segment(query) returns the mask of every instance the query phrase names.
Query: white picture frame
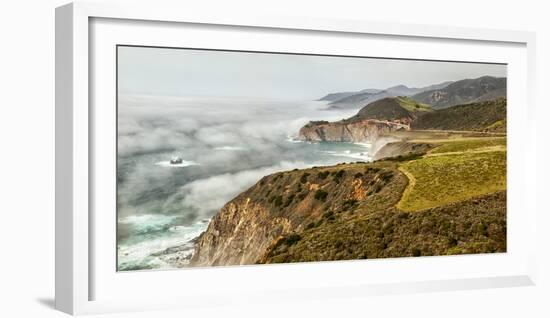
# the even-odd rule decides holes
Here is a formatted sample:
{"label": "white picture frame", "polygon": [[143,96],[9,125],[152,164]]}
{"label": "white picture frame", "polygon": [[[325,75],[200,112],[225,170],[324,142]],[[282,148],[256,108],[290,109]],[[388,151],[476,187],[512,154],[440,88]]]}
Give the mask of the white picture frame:
{"label": "white picture frame", "polygon": [[[315,299],[427,291],[440,291],[533,285],[535,281],[535,221],[537,214],[535,191],[526,191],[536,185],[536,167],[532,165],[517,173],[516,199],[510,198],[509,207],[516,210],[521,209],[526,218],[522,222],[510,217],[509,223],[518,221],[518,230],[512,229],[521,239],[515,250],[521,249],[517,256],[482,258],[442,259],[431,257],[420,260],[376,261],[369,263],[369,271],[384,272],[386,266],[395,272],[405,270],[405,266],[422,270],[416,280],[387,279],[359,281],[355,284],[347,277],[332,279],[320,284],[308,284],[320,275],[332,271],[359,271],[366,263],[353,262],[267,266],[266,270],[258,270],[258,266],[206,269],[208,275],[219,278],[230,277],[235,281],[248,275],[255,281],[271,276],[298,275],[300,269],[307,265],[312,274],[302,281],[298,280],[287,288],[273,284],[264,288],[260,294],[252,282],[233,289],[227,286],[193,295],[176,295],[172,298],[150,296],[137,302],[130,297],[116,297],[117,290],[105,299],[98,295],[94,280],[101,276],[94,265],[94,249],[97,242],[91,238],[95,220],[89,213],[95,204],[90,196],[94,155],[97,150],[93,147],[96,137],[92,120],[94,96],[90,93],[94,84],[92,73],[97,75],[92,68],[93,41],[104,33],[92,31],[92,24],[100,18],[141,23],[170,23],[221,28],[236,27],[261,31],[314,32],[320,36],[352,36],[359,35],[428,41],[435,43],[449,41],[458,46],[476,43],[515,46],[519,53],[513,58],[518,61],[514,71],[517,76],[519,89],[517,94],[511,92],[511,103],[526,104],[525,108],[511,111],[513,118],[510,128],[510,141],[513,145],[515,140],[530,140],[521,145],[521,153],[511,154],[509,169],[514,163],[521,163],[535,153],[535,130],[534,119],[536,107],[534,100],[535,62],[535,34],[529,32],[475,29],[358,21],[325,20],[262,16],[226,16],[209,13],[190,12],[182,5],[155,7],[151,5],[138,4],[130,6],[77,2],[56,9],[56,276],[56,308],[69,314],[83,314],[193,306],[205,306],[249,302],[283,302]],[[463,275],[451,274],[453,267],[437,272],[427,270],[434,264],[445,266],[449,262],[460,262],[464,270]],[[154,279],[159,281],[176,279],[178,273],[192,270],[158,272]],[[467,266],[476,267],[481,264],[502,264],[502,270],[469,271]],[[128,284],[128,288],[140,273],[127,274],[117,273],[126,277],[108,284]],[[222,295],[221,290],[232,291]]]}

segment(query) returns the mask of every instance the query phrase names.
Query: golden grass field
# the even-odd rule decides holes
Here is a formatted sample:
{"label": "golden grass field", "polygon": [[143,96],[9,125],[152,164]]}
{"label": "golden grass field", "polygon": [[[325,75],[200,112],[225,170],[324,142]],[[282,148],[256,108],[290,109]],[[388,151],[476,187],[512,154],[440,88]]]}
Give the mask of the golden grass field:
{"label": "golden grass field", "polygon": [[425,139],[424,142],[433,142],[439,145],[419,159],[405,162],[399,165],[399,169],[409,178],[409,184],[397,206],[400,210],[409,211],[415,211],[463,200],[480,195],[500,191],[506,189],[506,137],[474,137],[472,138],[452,138],[444,140],[433,140]]}

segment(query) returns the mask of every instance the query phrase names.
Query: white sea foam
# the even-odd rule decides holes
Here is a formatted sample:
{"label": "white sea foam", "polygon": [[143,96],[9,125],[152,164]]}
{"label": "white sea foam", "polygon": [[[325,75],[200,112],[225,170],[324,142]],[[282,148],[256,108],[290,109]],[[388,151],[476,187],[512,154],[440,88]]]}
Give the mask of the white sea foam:
{"label": "white sea foam", "polygon": [[[371,161],[372,157],[370,151],[372,144],[366,143],[352,143],[349,145],[361,146],[366,150],[358,152],[354,149],[355,151],[349,149],[343,150],[325,150],[320,152],[328,154],[332,156],[340,157],[344,157],[361,160],[362,161]],[[353,147],[356,148],[358,147]]]}
{"label": "white sea foam", "polygon": [[[119,268],[123,269],[135,267],[145,267],[149,266],[155,268],[165,268],[172,267],[172,265],[164,261],[162,257],[152,256],[152,254],[162,252],[169,248],[184,245],[201,234],[206,228],[209,223],[198,222],[190,226],[172,226],[164,235],[153,238],[148,238],[145,240],[133,243],[120,244],[118,247]],[[144,217],[139,220],[146,223],[148,218],[152,220],[156,218]]]}
{"label": "white sea foam", "polygon": [[145,214],[143,215],[132,215],[120,218],[119,218],[118,222],[121,224],[128,224],[132,225],[145,224],[164,223],[169,224],[176,216],[168,216],[160,214]]}
{"label": "white sea foam", "polygon": [[121,218],[118,221],[119,224],[123,224],[131,226],[132,232],[139,234],[144,234],[165,229],[175,220],[176,216],[157,214],[147,214],[143,215],[133,215]]}
{"label": "white sea foam", "polygon": [[370,148],[368,149],[372,148],[372,144],[370,143],[359,143],[357,142],[353,144],[358,145],[363,147],[368,148]]}
{"label": "white sea foam", "polygon": [[348,150],[344,151],[340,151],[342,152],[334,151],[324,151],[324,153],[326,153],[330,155],[340,157],[344,157],[362,160],[363,161],[368,161],[372,160],[372,157],[366,152],[360,152],[362,153],[356,152],[352,152]]}

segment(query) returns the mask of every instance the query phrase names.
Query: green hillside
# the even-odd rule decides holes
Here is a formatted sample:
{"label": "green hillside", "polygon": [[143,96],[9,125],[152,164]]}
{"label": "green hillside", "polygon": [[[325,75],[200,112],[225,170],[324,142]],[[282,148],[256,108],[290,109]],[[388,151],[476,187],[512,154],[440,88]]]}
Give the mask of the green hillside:
{"label": "green hillside", "polygon": [[379,100],[369,104],[364,107],[353,117],[350,119],[368,119],[387,120],[389,121],[407,119],[413,121],[419,113],[424,113],[431,112],[430,106],[425,104],[419,103],[407,97],[391,97]]}
{"label": "green hillside", "polygon": [[428,130],[447,130],[478,131],[506,132],[506,107],[507,101],[503,98],[499,98],[494,100],[455,106],[444,109],[424,113],[415,120],[410,127],[413,129]]}
{"label": "green hillside", "polygon": [[441,109],[457,105],[467,104],[474,102],[483,101],[500,97],[506,98],[506,91],[507,79],[488,76],[484,76],[476,79],[466,79],[454,82],[443,88],[422,92],[410,97],[419,102],[430,104],[435,109]]}

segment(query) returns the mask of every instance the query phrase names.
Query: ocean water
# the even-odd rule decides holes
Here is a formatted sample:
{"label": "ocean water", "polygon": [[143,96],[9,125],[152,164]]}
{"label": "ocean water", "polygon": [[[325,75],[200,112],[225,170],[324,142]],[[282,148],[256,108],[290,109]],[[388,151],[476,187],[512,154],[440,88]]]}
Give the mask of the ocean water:
{"label": "ocean water", "polygon": [[[314,166],[331,165],[343,162],[367,161],[371,159],[372,145],[348,143],[310,143],[298,141],[296,137],[300,127],[312,120],[338,120],[355,114],[354,110],[340,111],[326,110],[326,103],[315,101],[261,100],[218,98],[187,98],[136,96],[119,96],[118,131],[117,209],[118,219],[117,230],[118,270],[128,270],[172,268],[185,266],[192,255],[195,238],[206,229],[210,220],[224,204],[265,176],[274,172]],[[184,160],[179,164],[170,164],[169,160],[174,157],[180,157]]]}

